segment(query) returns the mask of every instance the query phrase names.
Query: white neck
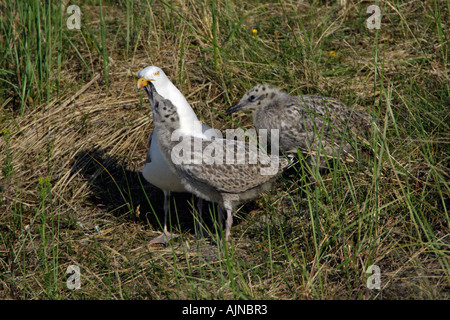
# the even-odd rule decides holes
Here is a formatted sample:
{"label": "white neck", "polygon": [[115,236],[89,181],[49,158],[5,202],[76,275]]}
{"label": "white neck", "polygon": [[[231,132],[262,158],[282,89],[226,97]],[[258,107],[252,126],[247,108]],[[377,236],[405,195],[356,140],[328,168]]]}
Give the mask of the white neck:
{"label": "white neck", "polygon": [[180,131],[186,134],[197,136],[203,136],[202,131],[202,126],[197,117],[195,113],[185,98],[179,90],[169,81],[168,81],[159,86],[156,82],[155,87],[158,93],[163,97],[171,101],[177,109],[178,114],[180,119]]}

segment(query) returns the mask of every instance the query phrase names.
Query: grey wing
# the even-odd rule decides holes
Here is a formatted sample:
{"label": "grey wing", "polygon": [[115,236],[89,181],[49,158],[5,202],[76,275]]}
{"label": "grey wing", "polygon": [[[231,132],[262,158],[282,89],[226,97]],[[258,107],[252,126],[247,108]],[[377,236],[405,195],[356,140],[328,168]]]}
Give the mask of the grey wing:
{"label": "grey wing", "polygon": [[[212,141],[203,141],[203,151],[208,144],[212,147],[221,148],[223,153],[222,162],[215,162],[208,164],[190,164],[184,165],[179,168],[187,178],[200,183],[206,184],[220,192],[235,193],[243,192],[254,188],[268,181],[280,172],[280,167],[286,166],[287,160],[283,158],[277,157],[271,160],[278,160],[279,164],[276,170],[273,174],[262,174],[261,168],[265,168],[270,167],[271,163],[263,164],[259,159],[254,163],[249,162],[249,154],[258,150],[256,146],[252,146],[241,141],[219,139]],[[234,155],[234,160],[230,163],[226,163],[226,150],[233,147]]]}
{"label": "grey wing", "polygon": [[154,132],[155,131],[152,131],[149,138],[148,145],[148,149],[146,159],[146,163],[151,163],[151,159],[150,150],[153,136]]}
{"label": "grey wing", "polygon": [[312,96],[301,96],[297,98],[305,105],[319,115],[323,117],[337,128],[362,128],[370,126],[372,117],[368,113],[350,108],[340,101],[330,97]]}

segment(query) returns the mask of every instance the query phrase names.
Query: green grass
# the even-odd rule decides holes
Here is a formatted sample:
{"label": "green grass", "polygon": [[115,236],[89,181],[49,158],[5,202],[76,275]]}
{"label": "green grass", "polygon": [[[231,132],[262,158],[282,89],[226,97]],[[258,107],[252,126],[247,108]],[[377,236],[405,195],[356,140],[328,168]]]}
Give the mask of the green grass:
{"label": "green grass", "polygon": [[[365,9],[373,2],[350,2],[345,8],[332,1],[149,1],[105,1],[80,1],[82,16],[80,31],[66,28],[67,13],[56,3],[45,1],[7,1],[0,8],[0,127],[2,131],[0,138],[0,298],[27,299],[449,299],[449,121],[448,35],[445,31],[450,9],[445,1],[418,2],[380,1],[382,19],[381,30],[367,30]],[[368,144],[374,153],[368,157],[359,152],[353,164],[334,160],[328,171],[319,171],[302,159],[279,179],[271,191],[241,206],[236,214],[231,243],[217,246],[222,240],[216,222],[217,207],[205,203],[204,225],[211,238],[197,238],[200,228],[195,199],[190,195],[174,195],[171,202],[171,229],[182,235],[165,248],[147,245],[162,230],[162,192],[149,185],[141,176],[149,133],[153,126],[149,107],[144,94],[136,89],[134,74],[147,65],[159,65],[187,98],[202,121],[218,129],[251,128],[251,116],[225,117],[224,111],[256,83],[268,83],[292,93],[322,94],[367,111],[381,120]],[[81,268],[81,290],[68,290],[65,271],[70,264]],[[374,264],[381,269],[381,290],[368,290],[366,268]]]}

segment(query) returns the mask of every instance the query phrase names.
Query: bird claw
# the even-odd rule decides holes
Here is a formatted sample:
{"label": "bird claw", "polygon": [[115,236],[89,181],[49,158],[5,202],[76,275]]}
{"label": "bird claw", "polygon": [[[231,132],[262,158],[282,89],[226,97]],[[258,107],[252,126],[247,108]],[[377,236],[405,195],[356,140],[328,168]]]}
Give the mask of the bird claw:
{"label": "bird claw", "polygon": [[162,234],[156,238],[150,241],[150,244],[159,244],[168,245],[169,241],[178,237],[179,237],[179,235],[170,233],[164,233]]}

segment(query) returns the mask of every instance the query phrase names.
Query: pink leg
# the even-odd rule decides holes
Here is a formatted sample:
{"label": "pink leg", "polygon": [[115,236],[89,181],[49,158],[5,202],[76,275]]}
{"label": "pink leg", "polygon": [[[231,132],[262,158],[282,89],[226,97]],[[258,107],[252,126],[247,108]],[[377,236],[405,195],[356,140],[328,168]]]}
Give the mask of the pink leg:
{"label": "pink leg", "polygon": [[170,197],[170,192],[165,193],[167,192],[164,191],[164,221],[163,234],[156,238],[151,241],[150,240],[150,244],[160,244],[167,245],[170,240],[178,237],[178,235],[169,233],[167,226],[168,220],[169,207]]}
{"label": "pink leg", "polygon": [[233,221],[233,213],[231,207],[227,206],[226,211],[227,209],[226,231],[225,229],[225,239],[228,243],[230,239],[231,229]]}

